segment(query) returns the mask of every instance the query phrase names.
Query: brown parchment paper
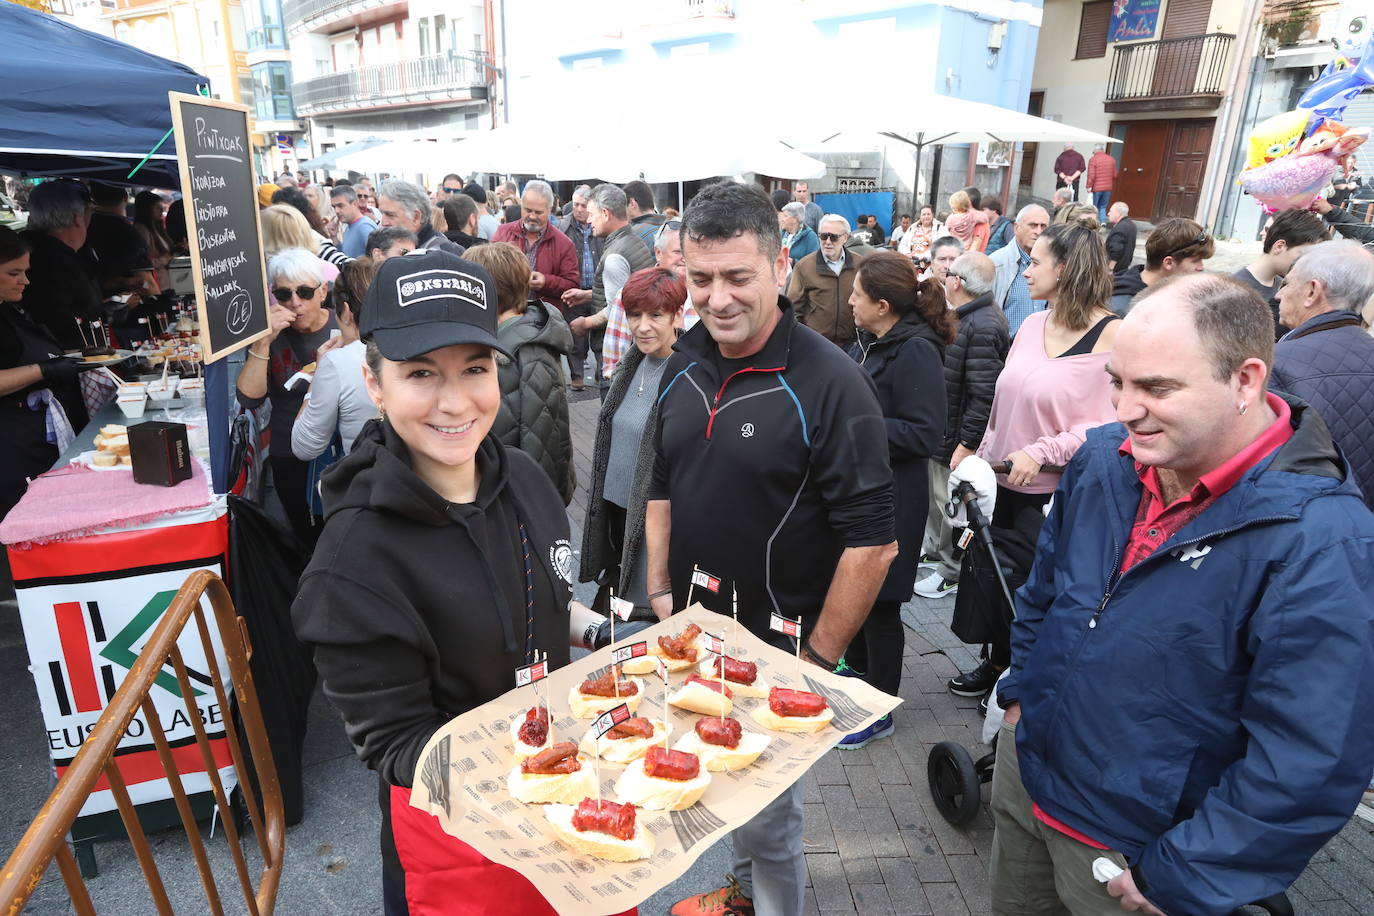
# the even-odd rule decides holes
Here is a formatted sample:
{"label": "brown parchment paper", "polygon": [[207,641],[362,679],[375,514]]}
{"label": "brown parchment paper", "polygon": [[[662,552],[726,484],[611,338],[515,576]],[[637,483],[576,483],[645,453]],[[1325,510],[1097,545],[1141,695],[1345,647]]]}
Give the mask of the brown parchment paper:
{"label": "brown parchment paper", "polygon": [[[609,862],[574,853],[557,839],[539,805],[525,805],[510,798],[505,783],[513,762],[509,724],[535,704],[534,686],[518,688],[445,724],[425,746],[411,796],[411,805],[436,816],[445,831],[467,843],[491,860],[514,869],[531,881],[558,912],[604,916],[634,907],[680,876],[718,838],[747,821],[790,786],[845,735],[871,724],[902,702],[855,678],[838,676],[770,646],[740,626],[736,643],[732,618],[710,612],[698,604],[615,645],[645,641],[654,646],[659,635],[676,635],[690,622],[725,638],[729,655],[756,663],[771,686],[808,690],[825,696],[835,714],[832,724],[814,736],[770,731],[757,724],[749,713],[768,700],[734,696],[734,716],[745,730],[769,735],[772,743],[754,764],[740,771],[712,774],[711,783],[700,802],[687,810],[675,812],[637,810],[637,817],[655,837],[655,852],[649,859],[626,863]],[[610,663],[612,647],[607,647],[552,673],[537,686],[549,701],[555,741],[580,741],[593,719],[573,719],[567,704],[568,690]],[[663,719],[664,691],[658,675],[644,676],[645,695],[635,715]],[[669,706],[670,746],[694,725],[700,715]],[[603,798],[615,800],[614,785],[625,767],[597,762]],[[676,690],[695,669],[669,675],[669,690]]]}

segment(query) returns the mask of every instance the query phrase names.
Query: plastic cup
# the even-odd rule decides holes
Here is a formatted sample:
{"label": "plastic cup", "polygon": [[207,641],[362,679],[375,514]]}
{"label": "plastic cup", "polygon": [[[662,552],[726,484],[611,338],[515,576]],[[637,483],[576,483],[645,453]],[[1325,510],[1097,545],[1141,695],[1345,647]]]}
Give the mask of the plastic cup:
{"label": "plastic cup", "polygon": [[147,399],[141,395],[134,397],[123,396],[117,398],[117,403],[121,411],[126,418],[131,419],[141,418],[144,414],[146,407]]}

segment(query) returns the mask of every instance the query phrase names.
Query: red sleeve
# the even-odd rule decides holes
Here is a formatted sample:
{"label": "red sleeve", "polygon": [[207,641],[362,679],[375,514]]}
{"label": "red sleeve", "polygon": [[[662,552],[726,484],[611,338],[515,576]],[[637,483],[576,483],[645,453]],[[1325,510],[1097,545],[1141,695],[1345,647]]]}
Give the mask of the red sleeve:
{"label": "red sleeve", "polygon": [[550,241],[551,257],[550,270],[545,271],[544,294],[556,298],[567,290],[578,288],[580,277],[574,243],[565,235],[552,226],[549,230],[555,234]]}

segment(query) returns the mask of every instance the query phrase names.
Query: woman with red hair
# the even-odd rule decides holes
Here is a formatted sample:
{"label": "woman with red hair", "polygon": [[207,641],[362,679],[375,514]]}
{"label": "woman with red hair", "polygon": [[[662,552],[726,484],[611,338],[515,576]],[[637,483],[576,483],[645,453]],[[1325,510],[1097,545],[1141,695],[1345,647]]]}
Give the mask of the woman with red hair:
{"label": "woman with red hair", "polygon": [[[633,273],[622,290],[621,299],[634,347],[622,358],[599,415],[581,559],[581,581],[599,581],[603,591],[613,587],[617,596],[634,602],[633,618],[657,622],[649,607],[645,581],[644,520],[647,489],[654,460],[653,430],[656,424],[660,380],[681,326],[681,313],[688,294],[684,284],[674,271],[658,266]],[[597,605],[604,605],[599,594]]]}

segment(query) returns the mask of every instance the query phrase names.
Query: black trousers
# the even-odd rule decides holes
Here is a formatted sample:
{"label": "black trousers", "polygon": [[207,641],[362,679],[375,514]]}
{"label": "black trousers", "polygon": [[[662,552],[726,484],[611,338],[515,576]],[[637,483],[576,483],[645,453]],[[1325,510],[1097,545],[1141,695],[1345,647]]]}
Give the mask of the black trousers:
{"label": "black trousers", "polygon": [[291,456],[275,456],[270,456],[274,490],[293,532],[308,552],[312,552],[322,528],[321,520],[312,518],[307,497],[309,463],[301,461]]}
{"label": "black trousers", "polygon": [[900,615],[900,601],[877,601],[873,606],[867,619],[845,653],[846,664],[864,674],[864,681],[887,694],[897,695],[901,680],[905,630]]}

